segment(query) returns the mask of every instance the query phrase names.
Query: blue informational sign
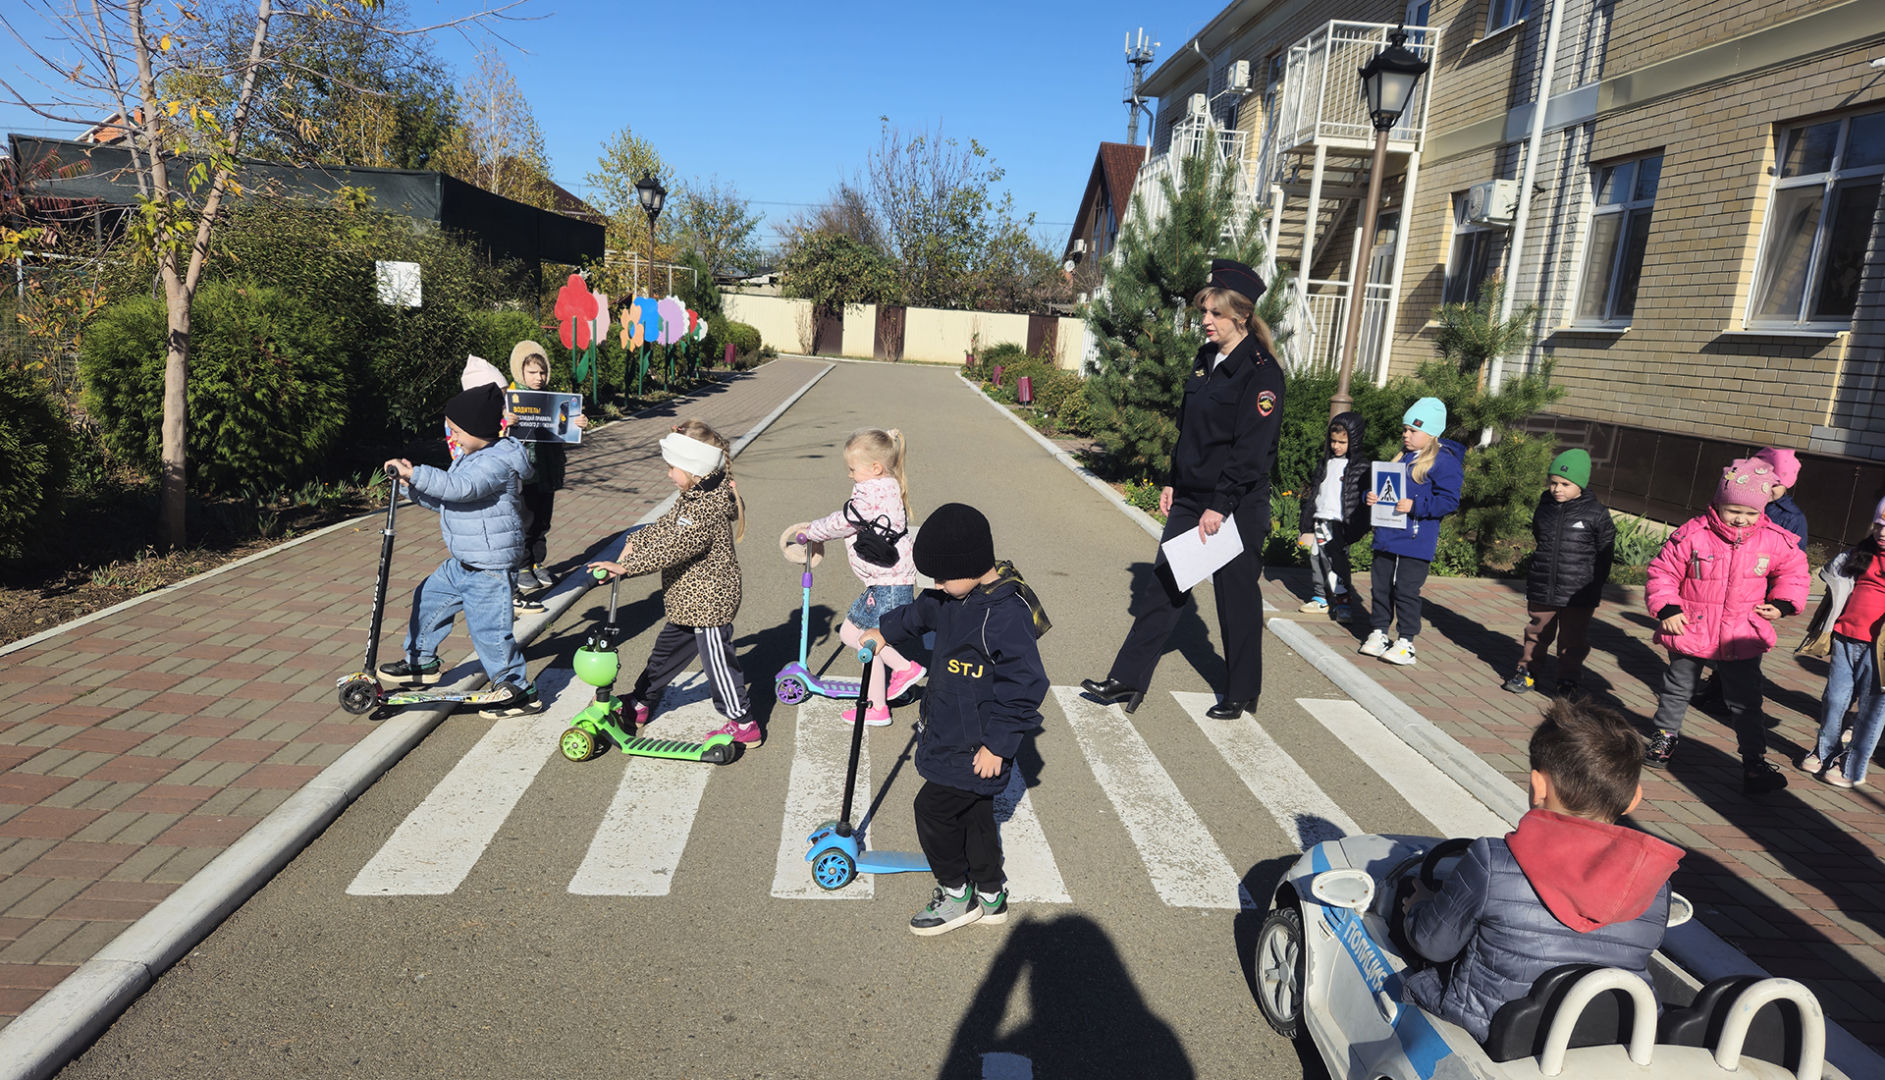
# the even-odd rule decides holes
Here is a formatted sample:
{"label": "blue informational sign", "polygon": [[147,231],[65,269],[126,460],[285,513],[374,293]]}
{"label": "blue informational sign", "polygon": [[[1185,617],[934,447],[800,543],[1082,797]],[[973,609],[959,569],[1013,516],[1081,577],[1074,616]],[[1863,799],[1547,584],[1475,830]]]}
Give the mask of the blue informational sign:
{"label": "blue informational sign", "polygon": [[1407,465],[1403,462],[1373,462],[1372,491],[1378,497],[1371,509],[1370,522],[1376,528],[1389,528],[1404,529],[1407,524],[1407,516],[1396,509],[1398,503],[1407,496]]}

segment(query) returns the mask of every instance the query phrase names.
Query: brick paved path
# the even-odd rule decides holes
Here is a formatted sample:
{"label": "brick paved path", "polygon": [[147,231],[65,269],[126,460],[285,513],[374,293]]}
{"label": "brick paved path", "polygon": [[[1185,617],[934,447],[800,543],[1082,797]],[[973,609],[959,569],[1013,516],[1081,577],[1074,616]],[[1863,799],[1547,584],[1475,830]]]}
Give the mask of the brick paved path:
{"label": "brick paved path", "polygon": [[[1770,757],[1787,769],[1788,790],[1758,801],[1741,795],[1734,734],[1724,720],[1691,708],[1669,772],[1645,772],[1645,801],[1633,818],[1637,825],[1687,849],[1675,886],[1697,904],[1701,922],[1774,974],[1796,978],[1813,988],[1829,1016],[1876,1050],[1885,1048],[1885,802],[1872,783],[1885,783],[1885,773],[1875,769],[1865,787],[1837,790],[1794,770],[1791,764],[1813,744],[1826,664],[1792,656],[1812,608],[1780,624],[1781,647],[1765,658]],[[1273,570],[1264,588],[1269,601],[1353,659],[1380,684],[1520,785],[1527,775],[1527,739],[1548,696],[1507,694],[1499,685],[1517,665],[1526,617],[1522,580],[1430,579],[1425,589],[1425,621],[1417,666],[1403,668],[1353,655],[1366,626],[1352,630],[1324,617],[1293,614],[1310,589],[1307,570]],[[1644,609],[1641,588],[1612,587],[1593,624],[1585,687],[1596,699],[1621,710],[1648,728],[1666,656],[1651,644],[1652,621]],[[1537,673],[1541,687],[1555,685],[1555,667],[1545,663]],[[1360,596],[1369,595],[1365,574],[1356,580]]]}
{"label": "brick paved path", "polygon": [[[377,563],[381,517],[377,515],[147,598],[130,608],[0,656],[0,969],[0,1020],[9,1021],[177,888],[375,727],[338,709],[333,684],[359,665]],[[682,415],[699,416],[735,440],[828,365],[782,358],[752,372],[735,374],[679,403],[601,429],[571,456],[567,486],[558,496],[550,543],[552,559],[569,562],[673,492],[654,442]],[[435,515],[415,509],[400,515],[382,656],[398,654],[412,587],[444,556]],[[447,642],[447,659],[471,655],[462,627]]]}

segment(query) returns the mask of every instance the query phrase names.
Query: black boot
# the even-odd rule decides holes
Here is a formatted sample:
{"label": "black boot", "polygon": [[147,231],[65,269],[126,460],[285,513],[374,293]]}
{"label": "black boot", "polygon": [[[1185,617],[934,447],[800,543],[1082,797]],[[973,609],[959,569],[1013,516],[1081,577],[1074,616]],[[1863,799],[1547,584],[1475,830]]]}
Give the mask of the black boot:
{"label": "black boot", "polygon": [[1206,715],[1212,719],[1227,720],[1235,719],[1247,712],[1254,715],[1257,704],[1256,698],[1242,701],[1223,701],[1207,710]]}
{"label": "black boot", "polygon": [[1144,698],[1144,692],[1113,679],[1109,678],[1104,680],[1085,679],[1081,684],[1083,691],[1102,704],[1109,705],[1125,702],[1124,711],[1129,714],[1135,711]]}

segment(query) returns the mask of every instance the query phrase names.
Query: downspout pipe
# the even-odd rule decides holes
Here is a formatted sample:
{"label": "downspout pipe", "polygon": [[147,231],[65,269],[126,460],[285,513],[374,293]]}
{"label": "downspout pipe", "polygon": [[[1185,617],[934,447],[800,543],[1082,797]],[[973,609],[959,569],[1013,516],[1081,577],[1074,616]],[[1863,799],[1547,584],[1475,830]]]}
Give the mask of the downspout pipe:
{"label": "downspout pipe", "polygon": [[[1552,8],[1548,26],[1538,88],[1533,105],[1533,112],[1518,195],[1518,202],[1510,244],[1509,265],[1500,307],[1499,320],[1501,324],[1511,319],[1515,304],[1519,280],[1519,272],[1529,220],[1537,164],[1545,131],[1546,113],[1555,71],[1565,0],[1550,0]],[[1501,388],[1505,356],[1492,357],[1488,377],[1488,389],[1495,393]]]}

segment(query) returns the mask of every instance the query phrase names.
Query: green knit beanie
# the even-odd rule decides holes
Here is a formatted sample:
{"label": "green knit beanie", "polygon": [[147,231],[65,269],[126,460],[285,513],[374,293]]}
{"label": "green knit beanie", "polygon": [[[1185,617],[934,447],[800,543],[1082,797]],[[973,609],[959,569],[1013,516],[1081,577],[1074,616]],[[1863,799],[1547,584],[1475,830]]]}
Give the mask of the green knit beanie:
{"label": "green knit beanie", "polygon": [[1553,459],[1548,472],[1553,476],[1561,476],[1578,486],[1580,490],[1588,487],[1591,475],[1592,465],[1589,454],[1584,449],[1571,449],[1560,453]]}

